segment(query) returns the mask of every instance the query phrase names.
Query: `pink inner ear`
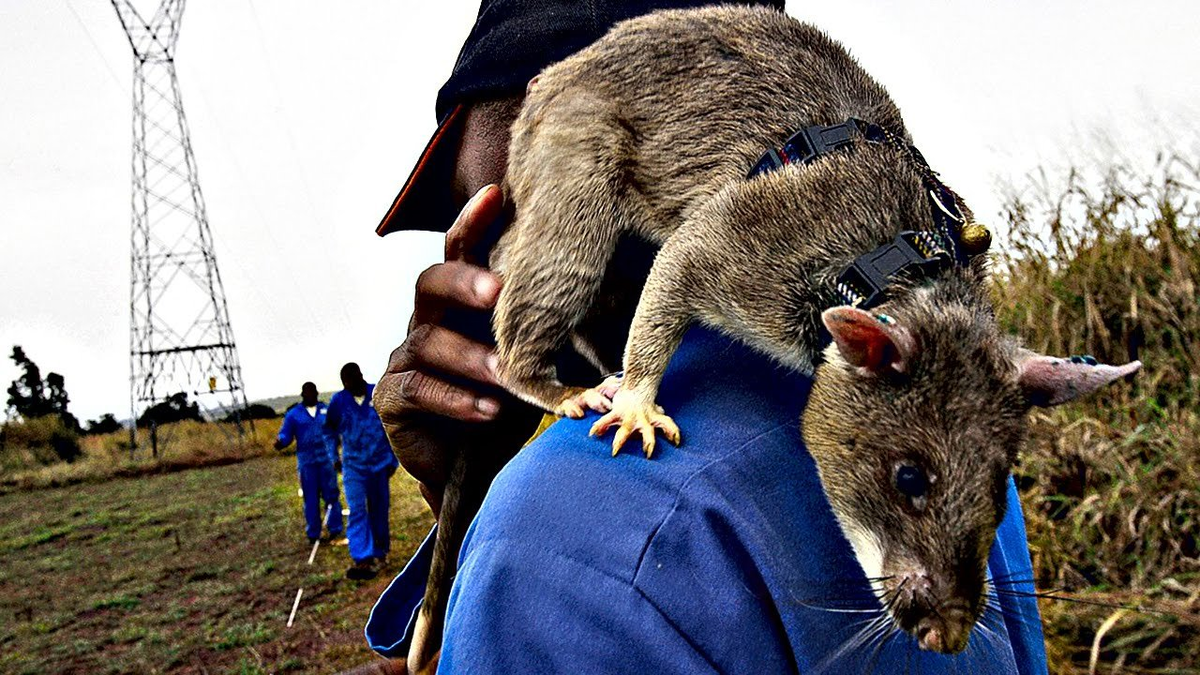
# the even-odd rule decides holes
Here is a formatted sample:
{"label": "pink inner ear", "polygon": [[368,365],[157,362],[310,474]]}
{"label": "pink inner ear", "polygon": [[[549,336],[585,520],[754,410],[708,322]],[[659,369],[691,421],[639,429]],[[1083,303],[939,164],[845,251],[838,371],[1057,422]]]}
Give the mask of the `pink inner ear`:
{"label": "pink inner ear", "polygon": [[905,371],[905,360],[911,356],[912,342],[907,330],[895,324],[886,325],[870,313],[853,307],[837,307],[824,311],[822,320],[842,355],[850,364],[873,373],[878,373],[889,367],[901,372]]}
{"label": "pink inner ear", "polygon": [[1026,351],[1018,363],[1018,381],[1030,404],[1045,407],[1057,405],[1088,394],[1118,379],[1136,372],[1142,365],[1139,360],[1120,366],[1101,364],[1089,365],[1055,357],[1046,356]]}

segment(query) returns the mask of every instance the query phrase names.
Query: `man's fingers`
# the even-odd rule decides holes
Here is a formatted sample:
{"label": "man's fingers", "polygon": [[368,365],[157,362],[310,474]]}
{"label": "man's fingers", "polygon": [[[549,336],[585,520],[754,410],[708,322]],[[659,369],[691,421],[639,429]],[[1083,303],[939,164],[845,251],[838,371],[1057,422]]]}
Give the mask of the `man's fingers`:
{"label": "man's fingers", "polygon": [[499,385],[494,373],[495,358],[491,348],[448,329],[428,324],[422,324],[413,329],[404,343],[391,353],[386,373],[396,374],[415,369],[424,371],[430,369],[462,379],[494,385]]}
{"label": "man's fingers", "polygon": [[481,265],[487,253],[503,231],[506,221],[504,217],[506,204],[502,190],[493,183],[480,189],[463,208],[447,233],[445,247],[445,261],[459,260]]}
{"label": "man's fingers", "polygon": [[453,306],[484,310],[493,309],[501,287],[499,278],[485,269],[462,262],[455,261],[435,265],[427,269],[418,277],[414,313],[412,325],[422,324],[433,320],[444,307]]}
{"label": "man's fingers", "polygon": [[385,375],[376,386],[373,398],[374,405],[384,424],[401,424],[408,413],[419,410],[464,421],[480,422],[493,419],[499,411],[500,406],[498,400],[428,374],[410,370],[405,372]]}

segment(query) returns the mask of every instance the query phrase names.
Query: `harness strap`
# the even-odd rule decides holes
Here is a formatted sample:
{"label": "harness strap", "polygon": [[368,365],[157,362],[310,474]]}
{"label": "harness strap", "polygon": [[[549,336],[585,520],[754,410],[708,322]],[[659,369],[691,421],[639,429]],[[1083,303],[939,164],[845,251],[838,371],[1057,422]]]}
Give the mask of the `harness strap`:
{"label": "harness strap", "polygon": [[889,145],[903,151],[918,168],[928,198],[935,227],[933,231],[901,231],[893,241],[859,257],[838,276],[835,286],[845,303],[857,307],[868,308],[882,301],[892,280],[902,276],[930,277],[951,265],[967,267],[972,256],[987,250],[968,250],[961,240],[962,230],[967,223],[954,193],[939,180],[918,149],[880,126],[851,117],[844,123],[826,126],[817,125],[802,128],[787,139],[780,148],[767,150],[750,171],[746,178],[753,178],[790,164],[811,163],[822,156],[850,147],[857,141]]}

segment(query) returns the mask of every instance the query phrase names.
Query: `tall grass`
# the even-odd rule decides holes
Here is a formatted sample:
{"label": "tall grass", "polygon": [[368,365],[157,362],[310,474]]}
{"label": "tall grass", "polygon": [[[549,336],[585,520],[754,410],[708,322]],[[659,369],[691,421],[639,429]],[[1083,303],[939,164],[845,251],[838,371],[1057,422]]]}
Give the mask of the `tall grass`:
{"label": "tall grass", "polygon": [[6,443],[0,450],[0,492],[67,485],[79,483],[231,463],[272,452],[274,434],[279,425],[271,421],[259,421],[252,427],[243,423],[244,436],[239,436],[233,423],[184,421],[159,426],[160,450],[157,458],[150,455],[146,430],[139,430],[139,448],[135,454],[130,452],[128,431],[82,437],[79,442],[83,453],[71,463],[41,461],[49,450],[28,449]]}
{"label": "tall grass", "polygon": [[1200,297],[1200,164],[1178,156],[1160,157],[1148,176],[1117,165],[1099,172],[1074,170],[1058,177],[1039,173],[1022,192],[1012,191],[1007,204],[1007,235],[998,265],[995,291],[1000,320],[1035,350],[1061,355],[1089,353],[1112,364],[1139,358],[1146,365],[1136,377],[1084,402],[1034,414],[1031,437],[1017,472],[1024,499],[1035,576],[1042,590],[1064,590],[1061,594],[1114,607],[1044,600],[1043,607],[1052,671],[1064,673],[1109,672],[1148,673],[1198,672],[1200,661],[1200,452]]}

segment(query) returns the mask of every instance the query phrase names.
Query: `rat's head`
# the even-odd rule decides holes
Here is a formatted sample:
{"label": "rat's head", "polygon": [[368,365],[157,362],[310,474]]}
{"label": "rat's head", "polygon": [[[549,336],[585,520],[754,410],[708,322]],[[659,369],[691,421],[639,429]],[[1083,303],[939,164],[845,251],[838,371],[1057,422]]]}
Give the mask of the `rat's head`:
{"label": "rat's head", "polygon": [[819,369],[803,421],[804,436],[837,519],[869,581],[896,625],[916,637],[921,648],[953,654],[965,649],[971,631],[986,607],[986,563],[996,530],[1006,511],[1008,476],[1026,432],[1026,413],[1032,405],[1054,405],[1077,397],[1138,369],[1138,362],[1118,368],[1036,355],[999,334],[989,309],[966,293],[936,286],[907,293],[904,298],[869,312],[849,307],[828,309],[821,317],[833,340]]}

